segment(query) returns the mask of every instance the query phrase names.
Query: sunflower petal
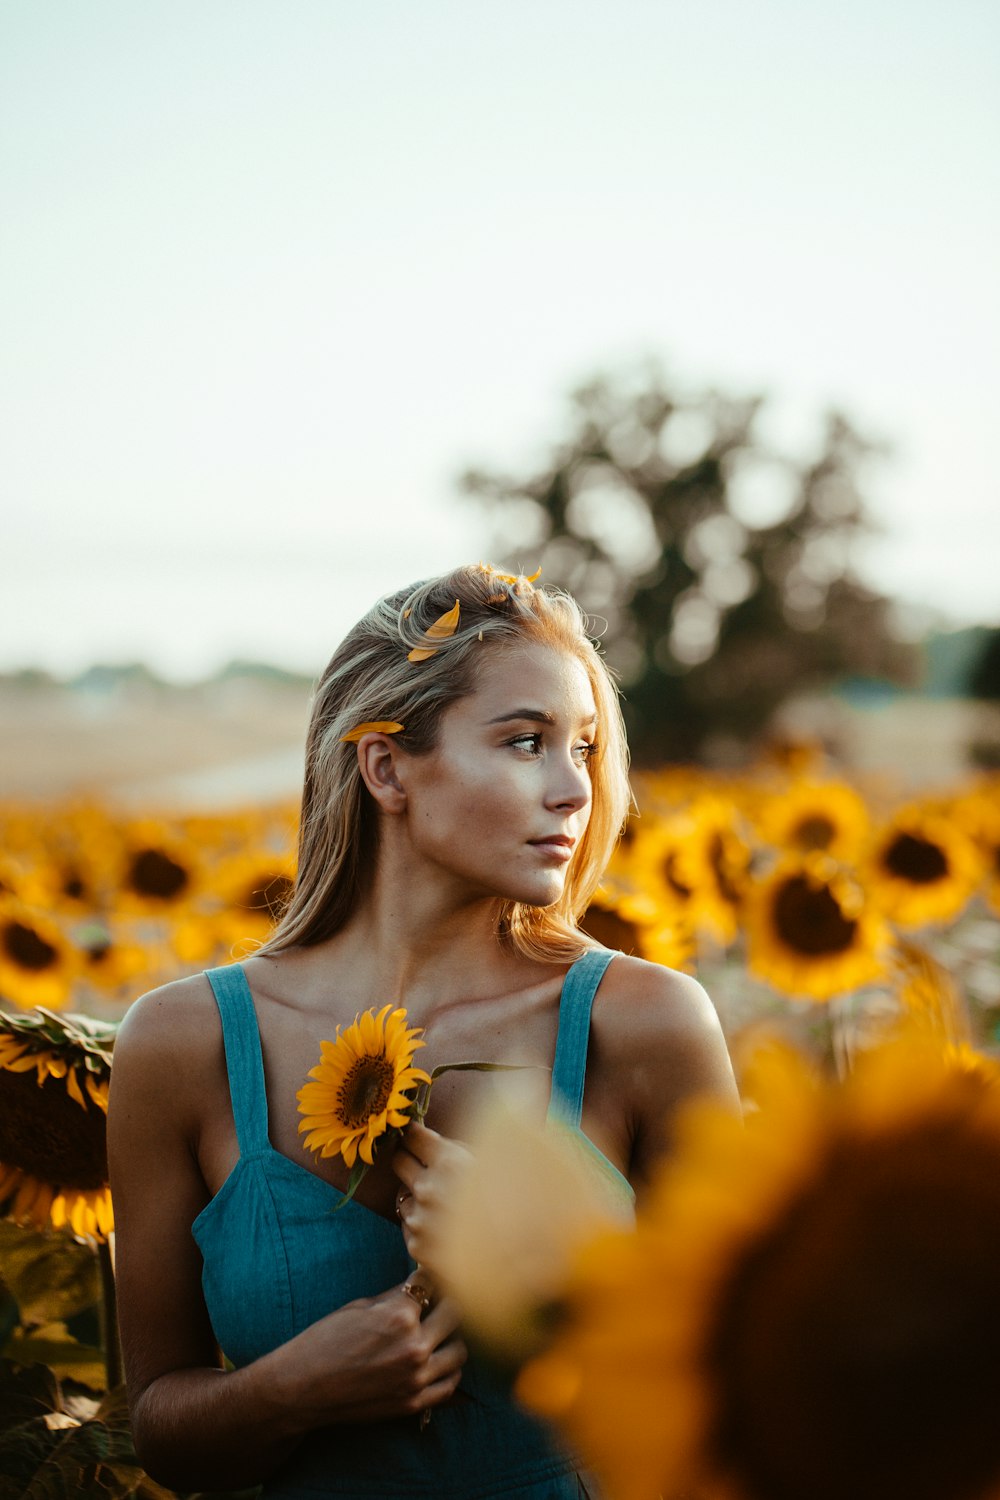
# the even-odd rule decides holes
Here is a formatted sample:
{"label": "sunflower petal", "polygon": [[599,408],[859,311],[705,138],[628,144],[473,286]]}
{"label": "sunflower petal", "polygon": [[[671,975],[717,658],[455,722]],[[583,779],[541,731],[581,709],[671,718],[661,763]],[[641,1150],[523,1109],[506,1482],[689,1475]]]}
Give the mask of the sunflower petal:
{"label": "sunflower petal", "polygon": [[[454,606],[431,624],[426,631],[426,640],[443,640],[453,635],[458,627],[460,616],[460,601],[456,599]],[[415,647],[406,655],[409,662],[419,662],[427,659],[436,653],[437,647]]]}
{"label": "sunflower petal", "polygon": [[358,743],[365,734],[372,733],[379,733],[390,735],[403,731],[404,725],[395,721],[366,721],[361,723],[342,736],[340,742]]}

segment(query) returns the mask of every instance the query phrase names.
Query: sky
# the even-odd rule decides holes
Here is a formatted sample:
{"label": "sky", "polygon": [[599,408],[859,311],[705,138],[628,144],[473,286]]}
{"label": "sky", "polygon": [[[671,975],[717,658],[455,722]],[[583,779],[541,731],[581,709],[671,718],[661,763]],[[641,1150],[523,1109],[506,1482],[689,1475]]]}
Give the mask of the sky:
{"label": "sky", "polygon": [[1000,624],[1000,508],[994,456],[1000,388],[1000,10],[991,0],[911,1],[673,0],[505,0],[505,4],[319,0],[0,0],[0,671],[32,664],[71,674],[93,662],[144,659],[170,677],[199,677],[237,655],[317,671],[347,628],[380,593],[487,553],[490,519],[459,494],[457,478],[470,465],[528,474],[566,430],[568,391],[589,377],[655,359],[678,389],[766,393],[765,434],[793,454],[809,453],[831,405],[889,448],[866,482],[879,534],[856,559],[863,578],[911,606],[910,617]]}

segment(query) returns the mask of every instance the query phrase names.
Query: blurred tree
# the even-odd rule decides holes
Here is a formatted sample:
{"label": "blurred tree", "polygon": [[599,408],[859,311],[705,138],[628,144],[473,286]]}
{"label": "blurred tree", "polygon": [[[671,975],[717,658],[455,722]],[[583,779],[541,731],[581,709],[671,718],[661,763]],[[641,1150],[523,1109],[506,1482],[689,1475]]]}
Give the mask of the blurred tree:
{"label": "blurred tree", "polygon": [[970,673],[968,687],[969,695],[977,699],[996,702],[1000,700],[1000,626],[986,632],[979,654]]}
{"label": "blurred tree", "polygon": [[461,481],[464,491],[486,505],[496,528],[494,554],[513,567],[542,565],[546,581],[566,587],[608,624],[603,636],[608,662],[620,675],[634,756],[640,765],[734,750],[760,733],[784,698],[849,675],[912,680],[916,665],[913,649],[892,638],[890,602],[862,585],[852,571],[853,544],[871,529],[860,490],[861,471],[877,450],[839,413],[828,416],[821,451],[811,463],[797,464],[770,451],[754,433],[763,398],[736,399],[711,391],[691,398],[670,392],[660,372],[646,371],[638,380],[597,378],[571,394],[572,428],[540,473],[525,479],[472,470]]}

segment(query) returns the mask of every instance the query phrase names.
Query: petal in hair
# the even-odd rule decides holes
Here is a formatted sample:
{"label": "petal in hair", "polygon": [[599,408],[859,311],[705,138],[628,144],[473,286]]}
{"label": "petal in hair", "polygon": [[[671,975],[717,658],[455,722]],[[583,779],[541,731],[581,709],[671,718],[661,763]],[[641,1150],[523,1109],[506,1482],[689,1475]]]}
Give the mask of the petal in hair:
{"label": "petal in hair", "polygon": [[340,742],[358,743],[363,736],[368,733],[380,733],[389,735],[397,733],[404,729],[403,724],[393,721],[366,721],[356,726],[341,738]]}
{"label": "petal in hair", "polygon": [[[460,614],[460,601],[456,599],[454,606],[431,624],[426,633],[426,639],[432,641],[445,639],[453,635],[458,627]],[[419,662],[427,659],[436,653],[437,647],[415,647],[408,653],[407,660],[411,662]]]}

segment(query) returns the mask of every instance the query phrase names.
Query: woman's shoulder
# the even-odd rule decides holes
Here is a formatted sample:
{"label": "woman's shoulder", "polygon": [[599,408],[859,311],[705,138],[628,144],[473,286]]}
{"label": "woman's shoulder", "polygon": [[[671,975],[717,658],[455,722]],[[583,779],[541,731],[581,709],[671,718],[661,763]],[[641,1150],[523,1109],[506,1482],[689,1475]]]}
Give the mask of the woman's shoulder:
{"label": "woman's shoulder", "polygon": [[607,1062],[616,1070],[669,1070],[684,1093],[698,1085],[729,1093],[733,1086],[731,1068],[718,1014],[703,986],[689,974],[628,955],[615,954],[595,998],[592,1022],[593,1036]]}
{"label": "woman's shoulder", "polygon": [[595,999],[595,1018],[600,1017],[602,1024],[626,1029],[637,1024],[676,1034],[718,1027],[718,1015],[704,987],[690,974],[623,953],[616,953],[607,968]]}
{"label": "woman's shoulder", "polygon": [[198,1091],[217,1077],[219,1065],[224,1058],[221,1021],[209,982],[203,973],[168,982],[147,992],[130,1005],[120,1025],[114,1047],[111,1096],[131,1087],[174,1098],[178,1102],[198,1096]]}

